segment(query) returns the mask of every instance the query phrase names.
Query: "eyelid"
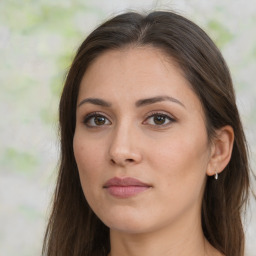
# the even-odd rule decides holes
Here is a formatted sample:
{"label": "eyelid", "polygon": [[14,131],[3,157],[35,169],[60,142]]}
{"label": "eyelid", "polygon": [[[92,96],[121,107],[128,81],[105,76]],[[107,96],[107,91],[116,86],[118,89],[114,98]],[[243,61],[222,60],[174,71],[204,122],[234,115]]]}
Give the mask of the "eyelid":
{"label": "eyelid", "polygon": [[155,115],[161,115],[169,117],[170,119],[177,120],[177,118],[173,115],[165,111],[159,110],[155,110],[157,111],[152,111],[146,114],[145,118],[151,117]]}
{"label": "eyelid", "polygon": [[155,126],[159,128],[167,126],[174,122],[178,121],[177,120],[174,116],[169,113],[168,113],[164,111],[155,111],[148,113],[145,118],[143,122],[144,125],[145,123],[148,119],[157,115],[166,117],[171,122],[166,123],[168,124],[158,125],[152,125],[150,126]]}
{"label": "eyelid", "polygon": [[102,125],[103,126],[109,125],[112,124],[112,122],[111,122],[109,117],[105,113],[94,111],[96,112],[91,112],[87,114],[83,117],[83,121],[82,122],[89,128],[99,128],[102,126],[100,124],[98,127],[97,125],[93,126],[92,125],[88,125],[88,122],[91,118],[99,116],[106,118],[110,123],[110,124],[106,124]]}

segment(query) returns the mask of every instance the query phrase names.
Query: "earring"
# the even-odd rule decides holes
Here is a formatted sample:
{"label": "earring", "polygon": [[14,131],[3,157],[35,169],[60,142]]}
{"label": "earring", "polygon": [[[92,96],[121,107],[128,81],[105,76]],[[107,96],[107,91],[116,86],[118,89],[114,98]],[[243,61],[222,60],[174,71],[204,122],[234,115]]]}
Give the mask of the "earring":
{"label": "earring", "polygon": [[214,176],[215,180],[218,180],[218,173],[216,171]]}

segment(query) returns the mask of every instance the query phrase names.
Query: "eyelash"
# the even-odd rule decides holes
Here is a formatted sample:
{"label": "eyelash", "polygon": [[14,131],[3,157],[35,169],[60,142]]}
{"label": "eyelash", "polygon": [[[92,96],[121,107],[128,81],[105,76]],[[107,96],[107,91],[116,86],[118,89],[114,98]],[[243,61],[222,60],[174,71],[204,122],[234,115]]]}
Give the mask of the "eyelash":
{"label": "eyelash", "polygon": [[158,124],[149,124],[150,126],[155,127],[160,127],[158,128],[163,127],[161,128],[168,126],[172,123],[176,121],[173,117],[167,114],[160,112],[155,112],[151,113],[147,116],[145,121],[142,122],[144,123],[151,118],[156,117],[158,117],[156,116],[165,118],[165,123],[167,118],[168,122],[169,123],[162,124],[156,125]]}
{"label": "eyelash", "polygon": [[[105,115],[100,113],[101,112],[92,112],[85,116],[83,123],[89,128],[96,128],[100,127],[104,125],[108,125],[112,124],[109,120]],[[148,124],[149,125],[153,127],[159,127],[157,128],[164,127],[165,127],[176,121],[173,117],[164,113],[158,112],[155,112],[148,114],[145,120],[144,122],[143,120],[143,124],[146,124],[146,123],[150,118],[157,117],[157,116],[160,117],[165,118],[165,123],[167,118],[168,122],[169,123],[159,124]],[[101,117],[108,121],[111,124],[105,124],[105,123],[101,125],[89,125],[89,121],[93,119],[91,118],[95,118],[97,117]]]}
{"label": "eyelash", "polygon": [[108,118],[104,115],[98,112],[93,112],[91,113],[90,113],[87,115],[85,117],[83,121],[83,122],[87,127],[92,128],[96,128],[102,126],[100,125],[90,125],[88,124],[89,122],[92,118],[101,117],[107,120],[111,123]]}

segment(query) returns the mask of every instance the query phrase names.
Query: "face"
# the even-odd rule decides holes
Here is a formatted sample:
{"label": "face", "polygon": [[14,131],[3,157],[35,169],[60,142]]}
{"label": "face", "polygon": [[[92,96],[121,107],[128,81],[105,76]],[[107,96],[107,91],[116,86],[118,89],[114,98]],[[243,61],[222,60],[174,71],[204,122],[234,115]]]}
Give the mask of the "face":
{"label": "face", "polygon": [[170,227],[175,225],[183,219],[199,218],[202,198],[210,156],[210,149],[208,141],[203,110],[199,100],[175,63],[165,57],[161,51],[150,47],[108,51],[96,59],[87,70],[81,81],[77,104],[76,120],[76,126],[73,144],[75,157],[84,194],[89,204],[98,217],[109,227],[113,230],[131,233],[149,232],[164,227]]}

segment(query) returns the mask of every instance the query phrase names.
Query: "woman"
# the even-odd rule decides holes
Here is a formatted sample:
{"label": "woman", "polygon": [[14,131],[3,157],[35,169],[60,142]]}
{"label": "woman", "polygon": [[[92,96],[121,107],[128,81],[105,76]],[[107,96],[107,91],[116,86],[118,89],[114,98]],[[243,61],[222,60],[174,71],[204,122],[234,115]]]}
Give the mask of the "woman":
{"label": "woman", "polygon": [[136,255],[211,255],[242,256],[244,252],[244,235],[241,220],[241,210],[247,199],[249,185],[247,151],[245,138],[235,101],[234,93],[229,71],[221,54],[209,37],[195,24],[183,17],[171,12],[154,12],[145,16],[135,13],[124,13],[104,23],[89,35],[79,48],[67,77],[60,103],[61,159],[52,212],[47,229],[43,251],[45,255],[109,255],[113,256]]}

